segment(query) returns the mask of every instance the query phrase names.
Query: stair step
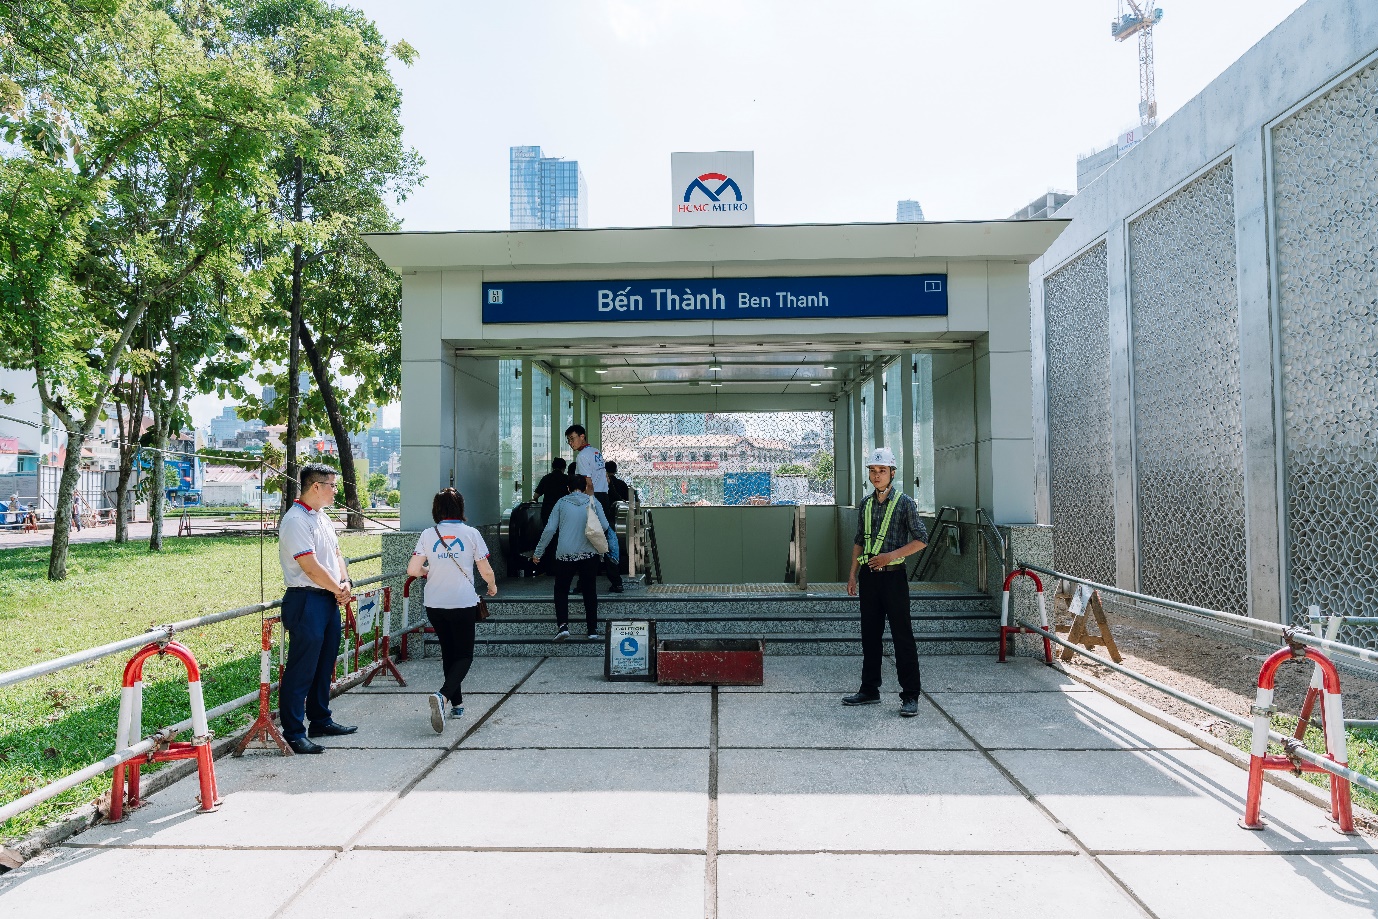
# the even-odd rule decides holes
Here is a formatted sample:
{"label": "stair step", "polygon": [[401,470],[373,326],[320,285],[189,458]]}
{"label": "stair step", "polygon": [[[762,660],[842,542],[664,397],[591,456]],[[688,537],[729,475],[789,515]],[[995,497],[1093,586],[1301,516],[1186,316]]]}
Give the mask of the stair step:
{"label": "stair step", "polygon": [[[703,637],[749,639],[764,639],[766,655],[798,655],[861,654],[860,633],[821,635],[762,633],[723,633],[706,636],[690,633],[658,633],[659,639]],[[548,635],[542,636],[508,635],[476,638],[475,656],[577,656],[600,657],[604,654],[604,641],[591,641],[575,636],[563,642],[554,642]],[[996,654],[998,642],[998,631],[976,632],[937,632],[915,634],[921,654]],[[431,640],[425,644],[425,657],[439,657],[439,643]],[[884,645],[887,654],[892,653],[892,644],[887,640]]]}

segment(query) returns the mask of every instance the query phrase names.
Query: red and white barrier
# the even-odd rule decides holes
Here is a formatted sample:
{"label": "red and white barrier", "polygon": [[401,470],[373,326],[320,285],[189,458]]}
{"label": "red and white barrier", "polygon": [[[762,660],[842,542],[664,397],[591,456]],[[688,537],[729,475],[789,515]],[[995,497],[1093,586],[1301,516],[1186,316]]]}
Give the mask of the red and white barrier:
{"label": "red and white barrier", "polygon": [[419,579],[414,576],[408,576],[404,582],[402,594],[404,630],[401,637],[402,641],[400,650],[399,659],[404,661],[409,659],[410,653],[410,636],[415,633],[426,634],[434,634],[434,629],[424,623],[411,627],[410,610],[410,593],[412,584]]}
{"label": "red and white barrier", "polygon": [[[197,762],[200,791],[198,812],[208,812],[219,806],[211,747],[212,736],[208,726],[198,664],[189,649],[175,641],[149,643],[130,660],[124,671],[116,739],[116,754],[143,741],[141,718],[144,663],[152,656],[170,654],[182,662],[187,671],[193,737],[190,742],[167,742],[156,746],[145,755],[144,762],[162,762],[194,758]],[[123,820],[125,807],[133,809],[142,805],[140,794],[140,763],[136,760],[114,766],[112,792],[108,820],[113,823]]]}
{"label": "red and white barrier", "polygon": [[[1313,676],[1304,701],[1294,736],[1299,740],[1303,739],[1317,704],[1322,699],[1323,673],[1321,668],[1318,664],[1314,669]],[[1344,619],[1338,616],[1333,616],[1329,619],[1324,637],[1331,641],[1336,641]],[[1322,706],[1321,711],[1323,731],[1325,727],[1326,712]],[[1309,608],[1318,611],[1319,607]]]}
{"label": "red and white barrier", "polygon": [[[1347,766],[1347,749],[1338,670],[1326,656],[1315,648],[1298,646],[1279,649],[1265,661],[1259,675],[1256,701],[1252,710],[1253,734],[1245,812],[1238,824],[1245,829],[1262,830],[1266,825],[1260,815],[1264,770],[1325,773],[1320,766],[1284,755],[1268,755],[1267,750],[1271,717],[1274,712],[1273,700],[1276,672],[1287,661],[1308,659],[1315,663],[1321,678],[1321,700],[1326,742],[1326,757],[1340,766]],[[1354,834],[1350,786],[1346,779],[1330,773],[1331,817],[1340,833]],[[1288,745],[1299,745],[1300,741],[1291,739]]]}
{"label": "red and white barrier", "polygon": [[[285,741],[272,717],[270,703],[272,675],[271,661],[272,633],[274,625],[282,626],[279,615],[263,619],[262,628],[260,671],[259,710],[255,722],[236,746],[233,755],[241,757],[251,743],[258,742],[265,747],[270,739],[284,755],[291,756],[293,752]],[[283,665],[280,660],[278,671],[280,683]],[[278,648],[283,647],[280,633]]]}
{"label": "red and white barrier", "polygon": [[[361,633],[372,633],[373,662],[369,665],[362,685],[369,686],[374,678],[381,673],[386,673],[396,680],[401,687],[407,685],[391,657],[390,636],[385,625],[391,610],[391,587],[384,587],[379,591],[375,590],[352,596],[345,607],[346,634],[352,636],[353,673],[359,672],[359,656],[362,643]],[[357,614],[362,602],[381,603],[381,611],[375,610],[364,628],[360,628]],[[404,585],[404,612],[406,608],[406,589]]]}
{"label": "red and white barrier", "polygon": [[[1040,634],[1037,630],[1021,626],[1010,625],[1010,593],[1012,582],[1019,577],[1026,577],[1033,581],[1038,603],[1041,624],[1044,630],[1051,631],[1047,612],[1043,585],[1039,577],[1027,568],[1018,568],[1010,573],[1006,578],[1003,585],[998,661],[1002,663],[1006,661],[1008,638],[1014,634]],[[1045,663],[1051,665],[1053,661],[1051,640],[1044,635]]]}

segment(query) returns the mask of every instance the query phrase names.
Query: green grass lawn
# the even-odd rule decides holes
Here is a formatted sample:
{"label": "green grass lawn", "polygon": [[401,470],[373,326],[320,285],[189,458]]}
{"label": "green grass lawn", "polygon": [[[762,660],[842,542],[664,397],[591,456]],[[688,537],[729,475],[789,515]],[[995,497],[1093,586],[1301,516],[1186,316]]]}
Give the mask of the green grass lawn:
{"label": "green grass lawn", "polygon": [[[169,538],[162,553],[150,553],[145,543],[72,545],[66,582],[47,581],[48,548],[0,550],[0,671],[7,671],[133,635],[154,626],[281,597],[282,587],[275,539],[265,540],[261,567],[258,537]],[[0,690],[0,802],[5,802],[112,754],[122,671],[133,652],[126,652]],[[200,664],[207,709],[251,691],[259,682],[260,617],[248,616],[178,635]],[[152,658],[144,668],[144,734],[189,716],[184,668],[172,658]],[[100,795],[112,781],[108,773],[0,826],[0,837],[17,837]],[[379,535],[346,535],[340,539],[345,556],[360,556],[380,551]],[[221,737],[248,723],[257,710],[251,706],[211,723]],[[380,573],[380,559],[350,566],[355,580]]]}
{"label": "green grass lawn", "polygon": [[[1347,730],[1346,742],[1349,768],[1367,777],[1378,778],[1378,731],[1366,728]],[[1370,811],[1378,812],[1378,795],[1364,788],[1351,785],[1351,796],[1353,803]],[[1274,714],[1271,723],[1272,729],[1286,736],[1293,736],[1299,719],[1293,715]],[[1324,733],[1314,725],[1309,727],[1304,738],[1305,746],[1313,752],[1325,755]],[[1233,745],[1247,753],[1251,748],[1251,733],[1242,729],[1236,729],[1231,732],[1230,739]],[[1313,773],[1303,773],[1303,780],[1324,789],[1329,790],[1329,776]],[[1268,753],[1281,755],[1285,752],[1279,744],[1270,743]]]}

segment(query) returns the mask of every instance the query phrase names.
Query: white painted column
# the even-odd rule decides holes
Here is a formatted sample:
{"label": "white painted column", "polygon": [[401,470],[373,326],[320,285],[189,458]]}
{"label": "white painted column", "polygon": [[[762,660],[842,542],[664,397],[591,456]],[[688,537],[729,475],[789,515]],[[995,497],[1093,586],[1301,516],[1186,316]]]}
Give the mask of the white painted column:
{"label": "white painted column", "polygon": [[401,449],[403,480],[400,524],[403,530],[419,530],[432,523],[430,512],[434,492],[451,484],[455,468],[454,454],[455,410],[455,374],[453,350],[446,347],[438,335],[441,326],[443,277],[438,271],[404,276],[402,282]]}
{"label": "white painted column", "polygon": [[1107,257],[1113,469],[1116,525],[1116,586],[1130,590],[1138,590],[1138,547],[1134,416],[1132,382],[1132,330],[1129,276],[1127,223],[1120,218],[1113,223],[1106,235]]}
{"label": "white painted column", "polygon": [[521,364],[522,422],[522,431],[521,490],[524,501],[530,501],[534,490],[532,457],[533,411],[533,366],[531,360],[523,360]]}
{"label": "white painted column", "polygon": [[915,434],[914,413],[914,353],[904,353],[899,356],[900,368],[900,394],[902,418],[902,442],[899,446],[902,451],[900,474],[904,486],[902,491],[912,497],[918,497],[914,479],[917,466],[915,460],[917,447]]}

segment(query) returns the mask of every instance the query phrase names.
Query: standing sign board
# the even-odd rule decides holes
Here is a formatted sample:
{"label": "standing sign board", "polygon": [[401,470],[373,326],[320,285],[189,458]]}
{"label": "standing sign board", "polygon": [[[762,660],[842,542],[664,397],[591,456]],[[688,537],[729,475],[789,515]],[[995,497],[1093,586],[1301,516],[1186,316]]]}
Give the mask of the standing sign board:
{"label": "standing sign board", "polygon": [[608,622],[608,638],[605,650],[605,678],[609,681],[655,681],[657,677],[656,670],[655,620],[624,620]]}

